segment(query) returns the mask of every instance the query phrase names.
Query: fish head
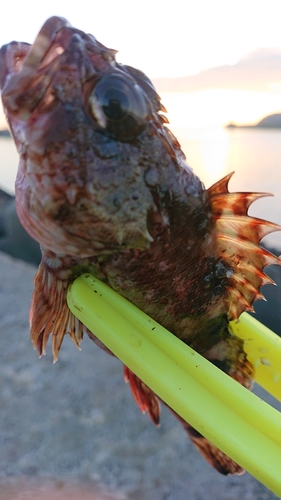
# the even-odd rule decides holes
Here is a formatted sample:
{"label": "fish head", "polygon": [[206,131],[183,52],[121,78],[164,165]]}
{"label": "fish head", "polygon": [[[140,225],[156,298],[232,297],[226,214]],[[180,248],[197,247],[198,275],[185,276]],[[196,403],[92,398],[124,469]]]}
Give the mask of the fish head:
{"label": "fish head", "polygon": [[[119,64],[115,58],[116,51],[105,47],[92,36],[72,27],[64,18],[52,17],[42,27],[33,45],[15,42],[2,47],[0,57],[0,77],[3,105],[20,157],[16,188],[18,214],[26,230],[42,245],[53,252],[84,257],[129,248],[145,249],[154,241],[149,231],[151,214],[157,210],[174,187],[174,196],[186,201],[186,193],[202,192],[202,184],[186,165],[179,144],[164,124],[167,120],[161,112],[165,110],[150,80],[141,72],[131,67]],[[184,178],[178,183],[178,177]]]}

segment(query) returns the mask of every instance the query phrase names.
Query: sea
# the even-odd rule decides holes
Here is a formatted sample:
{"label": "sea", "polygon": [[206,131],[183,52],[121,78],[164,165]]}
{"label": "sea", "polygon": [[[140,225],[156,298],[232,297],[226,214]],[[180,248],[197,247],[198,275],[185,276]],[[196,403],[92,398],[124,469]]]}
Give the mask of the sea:
{"label": "sea", "polygon": [[[281,224],[281,130],[276,129],[242,128],[229,129],[221,126],[187,127],[181,125],[172,127],[172,131],[179,141],[186,156],[187,162],[200,178],[207,188],[227,174],[234,172],[229,185],[230,191],[244,191],[270,193],[272,197],[264,197],[254,202],[249,211],[250,215]],[[14,184],[17,170],[18,156],[12,139],[0,136],[0,188],[14,195]],[[265,237],[264,243],[279,250],[281,249],[281,233],[277,232]]]}

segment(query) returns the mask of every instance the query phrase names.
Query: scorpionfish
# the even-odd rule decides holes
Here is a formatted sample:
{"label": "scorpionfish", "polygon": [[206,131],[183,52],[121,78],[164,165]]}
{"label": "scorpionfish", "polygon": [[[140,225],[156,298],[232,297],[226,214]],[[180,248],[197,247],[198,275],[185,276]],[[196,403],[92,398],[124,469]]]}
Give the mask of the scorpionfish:
{"label": "scorpionfish", "polygon": [[[36,276],[30,315],[31,338],[40,355],[45,353],[48,338],[52,336],[53,357],[56,361],[65,334],[69,334],[78,347],[85,333],[104,349],[101,342],[76,319],[67,307],[66,294],[70,283],[83,272],[90,272],[102,280],[246,388],[251,388],[254,368],[246,358],[242,341],[229,332],[229,322],[246,310],[253,310],[253,300],[263,297],[259,287],[273,281],[262,271],[266,265],[281,263],[276,257],[259,245],[261,239],[270,232],[281,229],[275,224],[248,216],[249,205],[265,193],[231,193],[228,189],[230,174],[207,189],[187,164],[179,143],[167,126],[166,110],[148,77],[138,69],[118,63],[115,58],[116,51],[105,47],[92,36],[74,28],[64,18],[52,17],[45,22],[33,44],[13,42],[2,47],[0,55],[0,79],[3,105],[20,158],[16,184],[16,202],[18,215],[27,232],[41,244],[42,260]],[[244,470],[176,414],[194,445],[221,474],[241,474]],[[125,366],[125,377],[142,412],[147,412],[154,424],[160,423],[160,398]]]}

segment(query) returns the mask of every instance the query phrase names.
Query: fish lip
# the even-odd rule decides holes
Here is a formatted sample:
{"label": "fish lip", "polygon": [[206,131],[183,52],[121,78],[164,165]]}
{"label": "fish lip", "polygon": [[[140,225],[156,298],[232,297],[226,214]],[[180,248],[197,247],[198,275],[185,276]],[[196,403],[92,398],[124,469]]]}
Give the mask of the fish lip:
{"label": "fish lip", "polygon": [[[61,17],[53,16],[46,21],[41,28],[32,44],[23,42],[13,41],[1,47],[0,52],[0,87],[3,93],[8,82],[7,76],[22,72],[31,74],[50,63],[55,57],[65,51],[69,46],[72,39],[83,39],[83,43],[92,42],[98,43],[93,36],[84,34],[83,32],[71,26],[67,20]],[[99,45],[107,51],[111,52],[112,57],[116,51],[107,49],[100,44]]]}
{"label": "fish lip", "polygon": [[[45,22],[32,45],[22,42],[12,42],[2,47],[0,53],[0,85],[4,107],[12,113],[17,114],[20,106],[25,108],[24,118],[28,117],[34,106],[34,102],[39,99],[45,84],[43,83],[38,91],[38,85],[34,75],[43,67],[54,60],[60,53],[64,52],[65,48],[62,43],[60,49],[55,42],[57,34],[65,27],[69,29],[70,25],[65,19],[54,16]],[[24,99],[25,93],[33,95]],[[26,101],[23,107],[22,98]],[[38,99],[35,97],[38,93]]]}
{"label": "fish lip", "polygon": [[31,46],[30,44],[23,42],[18,42],[14,41],[10,43],[2,46],[0,50],[0,88],[3,95],[5,88],[8,84],[9,78],[12,74],[19,73],[30,50]]}
{"label": "fish lip", "polygon": [[[91,52],[97,50],[108,63],[113,62],[116,51],[107,48],[101,44],[92,36],[88,35],[73,27],[63,18],[53,16],[45,22],[32,45],[21,42],[12,42],[2,47],[0,54],[0,86],[4,108],[12,114],[21,120],[26,121],[43,96],[59,66],[61,58],[68,50],[77,50]],[[88,76],[86,70],[82,68],[82,75],[85,80]]]}
{"label": "fish lip", "polygon": [[[64,18],[53,16],[46,21],[40,30],[33,44],[32,45],[22,42],[13,41],[3,46],[0,51],[0,85],[3,91],[7,80],[7,76],[11,74],[18,73],[22,70],[25,65],[37,67],[50,47],[58,32],[64,27],[68,27],[71,25]],[[19,54],[22,57],[19,59]]]}

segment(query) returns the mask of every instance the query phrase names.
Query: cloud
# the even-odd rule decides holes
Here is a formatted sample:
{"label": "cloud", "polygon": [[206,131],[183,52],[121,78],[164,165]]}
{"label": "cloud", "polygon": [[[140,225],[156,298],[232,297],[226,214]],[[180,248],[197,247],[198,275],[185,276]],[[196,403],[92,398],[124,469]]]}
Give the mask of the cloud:
{"label": "cloud", "polygon": [[281,82],[281,48],[272,49],[266,48],[262,48],[254,51],[241,59],[236,63],[232,65],[227,64],[202,71],[194,75],[176,78],[160,78],[152,79],[158,92],[183,92],[214,89],[248,90],[257,91],[280,90]]}

